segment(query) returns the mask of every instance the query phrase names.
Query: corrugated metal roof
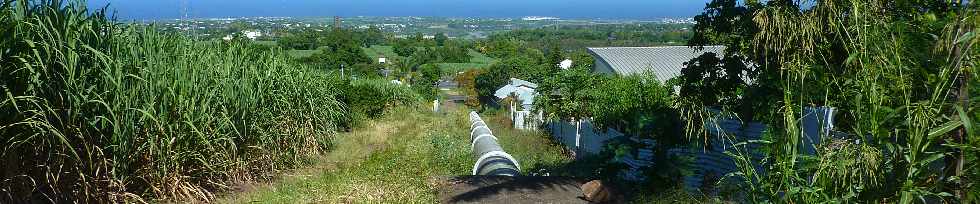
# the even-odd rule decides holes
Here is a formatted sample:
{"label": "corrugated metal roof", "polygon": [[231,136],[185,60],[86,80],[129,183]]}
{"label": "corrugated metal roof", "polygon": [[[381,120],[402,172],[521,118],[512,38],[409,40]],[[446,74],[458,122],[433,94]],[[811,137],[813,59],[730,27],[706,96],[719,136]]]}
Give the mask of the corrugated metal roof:
{"label": "corrugated metal roof", "polygon": [[706,52],[713,52],[723,56],[725,48],[724,46],[705,46],[703,51],[698,51],[686,46],[665,46],[663,47],[610,47],[588,48],[589,52],[599,60],[608,64],[618,75],[624,75],[645,74],[650,73],[655,74],[660,81],[664,82],[680,75],[685,63],[698,56]]}
{"label": "corrugated metal roof", "polygon": [[536,89],[538,86],[537,84],[523,80],[515,78],[511,78],[510,80],[510,84],[514,86],[520,87],[521,86],[527,87],[532,89]]}
{"label": "corrugated metal roof", "polygon": [[526,81],[521,79],[511,78],[511,83],[502,87],[496,91],[494,95],[499,99],[503,99],[508,97],[512,95],[516,95],[518,101],[526,108],[530,108],[533,103],[535,98],[537,94],[535,90],[538,86],[537,84]]}

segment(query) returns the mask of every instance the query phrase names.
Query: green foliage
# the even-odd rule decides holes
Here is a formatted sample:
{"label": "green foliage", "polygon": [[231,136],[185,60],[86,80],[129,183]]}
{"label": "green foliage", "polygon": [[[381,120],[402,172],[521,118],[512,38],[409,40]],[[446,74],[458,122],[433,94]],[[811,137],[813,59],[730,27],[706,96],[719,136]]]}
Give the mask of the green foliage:
{"label": "green foliage", "polygon": [[469,145],[466,140],[447,134],[435,134],[431,136],[432,153],[431,158],[432,156],[431,162],[433,162],[435,167],[439,167],[450,173],[450,175],[463,175],[472,174],[472,153],[466,148],[459,148],[462,147],[466,147]]}
{"label": "green foliage", "polygon": [[435,51],[437,54],[440,62],[453,63],[466,63],[470,62],[471,58],[469,54],[469,49],[467,48],[461,43],[453,41],[451,41],[442,46],[435,48]]}
{"label": "green foliage", "polygon": [[357,42],[361,42],[361,45],[365,47],[371,47],[371,46],[387,44],[387,40],[388,36],[380,29],[374,26],[369,27],[369,28],[361,30],[354,30],[354,40]]}
{"label": "green foliage", "polygon": [[[543,63],[548,64],[557,67],[559,63],[565,59],[563,52],[564,52],[560,44],[556,43],[551,43],[549,48],[547,51],[547,58],[545,62]],[[557,73],[557,69],[555,70]]]}
{"label": "green foliage", "polygon": [[[588,25],[562,25],[557,28],[553,27],[548,27],[536,29],[521,29],[508,32],[502,32],[494,34],[489,37],[490,41],[505,39],[513,39],[526,42],[527,47],[543,50],[547,50],[554,44],[560,44],[563,49],[570,50],[584,49],[588,47],[623,46],[650,46],[681,45],[686,42],[692,37],[692,33],[689,29],[691,25],[683,24],[642,23],[632,24]],[[610,34],[615,37],[610,39]]]}
{"label": "green foliage", "polygon": [[392,107],[399,106],[411,106],[417,104],[419,100],[418,94],[414,91],[402,85],[394,84],[389,81],[381,79],[370,79],[366,80],[353,80],[349,89],[343,92],[344,98],[347,103],[356,115],[371,118],[377,118],[381,116]]}
{"label": "green foliage", "polygon": [[327,47],[320,50],[320,53],[315,54],[308,59],[307,62],[316,64],[327,67],[329,69],[338,69],[342,66],[349,67],[359,64],[368,64],[372,62],[362,48],[360,44],[355,41],[352,32],[344,29],[333,29],[326,38],[322,39],[322,44]]}
{"label": "green foliage", "polygon": [[435,49],[429,47],[418,49],[413,57],[412,55],[412,61],[416,63],[415,66],[412,66],[413,70],[418,68],[419,65],[431,63],[436,62],[439,60],[439,53],[437,53]]}
{"label": "green foliage", "polygon": [[583,50],[578,50],[568,54],[568,58],[573,61],[572,69],[581,69],[590,70],[594,67],[595,59],[587,51]]}
{"label": "green foliage", "polygon": [[253,26],[248,23],[249,22],[241,21],[235,21],[228,25],[229,31],[232,33],[239,33],[248,30],[253,29]]}
{"label": "green foliage", "polygon": [[508,83],[510,78],[518,78],[534,82],[539,82],[543,80],[552,73],[548,73],[542,68],[547,66],[537,64],[539,61],[526,57],[513,57],[495,63],[486,68],[487,71],[479,75],[475,79],[475,83],[478,95],[483,102],[490,102],[495,91]]}
{"label": "green foliage", "polygon": [[680,128],[679,117],[673,107],[673,89],[660,83],[655,77],[648,75],[642,76],[608,77],[599,81],[594,90],[590,91],[593,98],[589,108],[594,123],[601,127],[610,127],[622,131],[627,134],[646,139],[654,139],[662,143],[678,144],[683,140]]}
{"label": "green foliage", "polygon": [[441,69],[437,66],[429,64],[425,65],[422,65],[418,71],[418,76],[414,80],[413,88],[417,90],[423,98],[429,101],[437,99],[439,95],[439,90],[437,86],[442,74]]}
{"label": "green foliage", "polygon": [[[124,27],[107,19],[103,11],[84,10],[85,1],[4,2],[0,8],[1,49],[0,68],[0,131],[4,172],[0,177],[1,203],[54,202],[58,203],[141,202],[142,198],[212,200],[216,191],[227,190],[231,179],[251,180],[267,178],[268,174],[296,166],[331,148],[334,132],[353,123],[349,107],[361,108],[380,103],[352,97],[348,82],[334,74],[295,63],[282,50],[257,47],[245,42],[195,41],[176,33],[160,33],[157,29],[134,25]],[[354,87],[372,93],[381,92],[383,96],[373,100],[394,101],[412,101],[415,92],[399,87],[364,88],[363,82],[354,82]]]}
{"label": "green foliage", "polygon": [[[705,55],[693,60],[683,72],[681,100],[692,110],[703,110],[703,106],[713,106],[736,112],[744,119],[766,121],[773,136],[762,143],[770,145],[766,173],[757,172],[743,153],[733,153],[741,166],[736,178],[747,183],[748,202],[782,202],[801,203],[824,202],[940,202],[971,201],[967,193],[956,188],[974,185],[977,165],[966,166],[960,171],[956,165],[967,161],[961,154],[976,153],[976,147],[965,144],[973,135],[967,134],[971,124],[965,116],[976,110],[977,104],[966,91],[977,59],[976,39],[971,36],[978,24],[976,2],[865,1],[847,0],[823,1],[747,1],[743,5],[733,0],[715,0],[708,4],[705,13],[696,17],[695,36],[689,43],[695,46],[718,44],[726,45],[728,50],[723,57]],[[822,135],[822,142],[815,156],[804,155],[799,149],[802,138],[798,122],[805,106],[834,106],[838,111],[835,135]],[[692,123],[692,129],[703,125]],[[755,66],[743,66],[747,61]]]}
{"label": "green foliage", "polygon": [[[564,71],[540,84],[537,92],[544,93],[535,100],[535,109],[544,111],[551,118],[566,121],[590,120],[598,129],[612,128],[638,140],[652,140],[656,143],[651,147],[646,144],[637,144],[631,140],[611,141],[605,151],[599,156],[601,160],[611,161],[625,155],[638,148],[649,148],[653,150],[654,161],[658,161],[655,167],[647,169],[647,173],[650,177],[646,184],[660,188],[677,186],[684,173],[687,160],[668,154],[669,149],[686,146],[689,141],[684,137],[680,115],[673,105],[673,88],[662,85],[653,75],[619,77],[592,73],[584,69],[573,69]],[[621,164],[609,162],[601,168],[614,174]],[[611,178],[616,175],[607,175]]]}
{"label": "green foliage", "polygon": [[[682,75],[678,77],[681,89],[680,97],[689,101],[698,101],[704,103],[704,105],[730,107],[743,102],[743,98],[739,97],[740,91],[748,87],[748,83],[743,80],[745,71],[749,71],[744,60],[736,55],[730,54],[720,58],[716,53],[706,53],[686,63],[686,67],[682,71]],[[751,115],[750,111],[742,116]],[[745,117],[744,118],[750,119],[753,117]]]}
{"label": "green foliage", "polygon": [[318,41],[318,40],[322,34],[313,30],[309,29],[305,29],[296,31],[288,32],[277,39],[278,45],[285,49],[308,50],[314,50],[321,46]]}
{"label": "green foliage", "polygon": [[552,94],[542,94],[540,99],[536,100],[535,107],[543,111],[549,115],[546,117],[566,120],[579,120],[593,116],[592,107],[599,107],[607,104],[595,104],[595,94],[602,91],[597,87],[604,79],[584,69],[572,69],[560,72],[556,77],[549,78],[539,85],[538,92]]}
{"label": "green foliage", "polygon": [[397,40],[393,45],[393,51],[400,56],[407,57],[409,57],[413,55],[417,50],[417,49],[410,41],[406,40]]}
{"label": "green foliage", "polygon": [[381,72],[382,66],[378,64],[369,64],[361,63],[347,68],[348,73],[344,74],[349,74],[359,78],[369,78],[369,79],[382,77]]}
{"label": "green foliage", "polygon": [[434,36],[434,40],[436,44],[436,46],[445,46],[446,42],[448,39],[448,37],[444,34],[446,33],[439,33]]}
{"label": "green foliage", "polygon": [[363,48],[366,53],[371,60],[372,58],[372,62],[378,58],[383,56],[389,59],[394,59],[400,57],[399,55],[395,53],[392,46],[388,46],[374,45],[375,46],[365,47]]}
{"label": "green foliage", "polygon": [[505,58],[519,55],[526,50],[525,42],[512,39],[492,39],[485,42],[480,42],[480,51],[488,55],[495,58]]}
{"label": "green foliage", "polygon": [[654,139],[669,145],[679,144],[683,142],[680,130],[679,116],[673,106],[673,91],[670,87],[660,84],[655,77],[649,75],[624,77],[595,74],[583,69],[572,69],[564,71],[540,84],[539,92],[552,94],[540,96],[542,100],[536,100],[536,107],[549,114],[549,117],[561,119],[591,118],[592,122],[602,128],[611,128],[621,131],[626,134],[644,139]]}
{"label": "green foliage", "polygon": [[[675,82],[681,87],[679,96],[682,106],[689,111],[699,110],[698,106],[708,106],[735,112],[741,119],[750,121],[761,120],[767,121],[779,119],[779,116],[756,110],[768,109],[778,106],[779,95],[784,91],[775,83],[767,83],[773,81],[778,81],[780,66],[769,53],[784,52],[761,46],[752,46],[751,40],[760,32],[758,27],[752,20],[753,13],[764,5],[755,1],[747,2],[745,6],[740,6],[738,1],[712,1],[705,6],[706,12],[695,17],[694,33],[687,45],[694,47],[721,45],[726,47],[725,53],[706,53],[685,64],[685,68]],[[789,1],[771,1],[772,5],[784,5]],[[749,81],[766,82],[766,83],[749,83]],[[696,115],[696,113],[687,113],[687,115]],[[761,66],[748,66],[752,64]]]}
{"label": "green foliage", "polygon": [[285,49],[306,50],[314,50],[323,47],[332,47],[340,43],[349,43],[353,45],[366,47],[387,44],[389,36],[376,27],[370,27],[366,29],[331,29],[327,31],[318,31],[317,29],[307,28],[284,30],[280,31],[281,35],[275,39],[278,45]]}
{"label": "green foliage", "polygon": [[480,108],[481,104],[478,97],[476,85],[476,77],[482,74],[482,70],[476,69],[470,69],[461,74],[457,75],[455,79],[462,94],[467,97],[464,103],[466,105],[471,109],[475,109]]}

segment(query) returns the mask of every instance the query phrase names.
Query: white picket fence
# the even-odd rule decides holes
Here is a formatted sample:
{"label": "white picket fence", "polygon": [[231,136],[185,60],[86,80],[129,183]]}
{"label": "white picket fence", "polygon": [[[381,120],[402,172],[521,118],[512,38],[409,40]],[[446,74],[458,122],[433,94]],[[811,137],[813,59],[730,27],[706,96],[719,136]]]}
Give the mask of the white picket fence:
{"label": "white picket fence", "polygon": [[603,131],[599,131],[589,120],[584,120],[579,122],[569,121],[550,121],[546,126],[550,131],[553,137],[562,144],[571,149],[578,149],[577,153],[586,154],[597,154],[601,152],[607,141],[613,139],[624,136],[624,134],[612,129],[607,129]]}

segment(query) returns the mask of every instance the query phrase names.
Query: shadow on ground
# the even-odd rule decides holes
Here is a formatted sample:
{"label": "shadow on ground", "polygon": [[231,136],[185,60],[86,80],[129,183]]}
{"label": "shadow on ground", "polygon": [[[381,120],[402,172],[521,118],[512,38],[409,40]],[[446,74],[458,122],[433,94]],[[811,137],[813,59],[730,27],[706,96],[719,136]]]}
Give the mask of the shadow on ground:
{"label": "shadow on ground", "polygon": [[505,203],[509,204],[518,203],[589,203],[579,198],[582,194],[580,187],[583,181],[568,177],[545,177],[537,176],[517,177],[495,176],[462,176],[449,179],[448,185],[443,188],[441,194],[445,196],[441,199],[445,203]]}

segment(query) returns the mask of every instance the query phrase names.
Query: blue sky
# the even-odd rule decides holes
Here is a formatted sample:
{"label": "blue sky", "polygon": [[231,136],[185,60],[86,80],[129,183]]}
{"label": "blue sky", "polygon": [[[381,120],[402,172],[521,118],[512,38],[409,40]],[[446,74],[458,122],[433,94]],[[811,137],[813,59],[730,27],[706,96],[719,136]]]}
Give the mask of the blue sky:
{"label": "blue sky", "polygon": [[552,16],[567,18],[651,19],[665,17],[689,17],[698,14],[708,0],[89,0],[89,6],[100,7],[109,4],[111,9],[117,12],[117,16],[126,19],[156,19],[177,18],[184,15],[183,2],[188,2],[186,8],[188,16],[198,18],[264,16],[292,16],[296,17],[313,16],[439,16],[450,17],[489,17]]}

